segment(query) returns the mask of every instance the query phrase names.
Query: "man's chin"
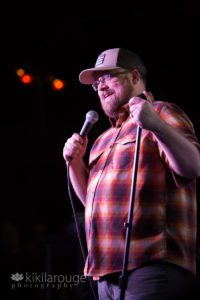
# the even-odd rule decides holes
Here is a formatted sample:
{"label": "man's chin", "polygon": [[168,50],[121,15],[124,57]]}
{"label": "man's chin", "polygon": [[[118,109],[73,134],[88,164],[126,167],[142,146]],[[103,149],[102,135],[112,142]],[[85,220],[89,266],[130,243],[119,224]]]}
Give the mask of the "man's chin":
{"label": "man's chin", "polygon": [[118,116],[119,112],[120,111],[116,110],[111,109],[113,110],[109,109],[103,108],[103,110],[106,116],[110,117],[111,118],[116,118]]}

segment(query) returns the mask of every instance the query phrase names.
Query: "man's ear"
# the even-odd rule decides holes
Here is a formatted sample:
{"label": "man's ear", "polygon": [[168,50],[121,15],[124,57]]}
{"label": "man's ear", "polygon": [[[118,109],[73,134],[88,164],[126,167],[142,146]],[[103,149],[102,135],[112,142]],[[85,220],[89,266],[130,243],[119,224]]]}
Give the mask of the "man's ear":
{"label": "man's ear", "polygon": [[132,79],[133,84],[136,84],[140,78],[140,74],[138,70],[136,69],[135,69],[131,71]]}

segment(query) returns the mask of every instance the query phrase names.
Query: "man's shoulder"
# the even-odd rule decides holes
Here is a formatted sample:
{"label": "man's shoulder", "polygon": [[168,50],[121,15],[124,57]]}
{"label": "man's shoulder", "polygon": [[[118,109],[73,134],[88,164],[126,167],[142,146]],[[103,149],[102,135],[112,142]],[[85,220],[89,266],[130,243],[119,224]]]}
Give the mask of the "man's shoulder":
{"label": "man's shoulder", "polygon": [[159,100],[155,100],[157,101],[153,101],[152,103],[155,109],[163,109],[161,108],[169,106],[173,106],[176,105],[172,102],[163,101]]}
{"label": "man's shoulder", "polygon": [[111,127],[109,128],[104,131],[97,137],[96,141],[99,140],[104,139],[105,137],[105,139],[110,136],[113,132],[113,127]]}
{"label": "man's shoulder", "polygon": [[92,146],[93,149],[97,147],[97,145],[101,145],[99,144],[103,145],[109,143],[109,142],[111,139],[113,135],[114,129],[113,131],[113,127],[111,127],[109,128],[100,134],[96,139],[93,144],[93,148]]}
{"label": "man's shoulder", "polygon": [[153,101],[153,105],[155,110],[159,112],[164,111],[169,111],[167,112],[173,111],[181,113],[184,113],[182,109],[175,103],[173,102],[161,101],[157,100],[159,101]]}

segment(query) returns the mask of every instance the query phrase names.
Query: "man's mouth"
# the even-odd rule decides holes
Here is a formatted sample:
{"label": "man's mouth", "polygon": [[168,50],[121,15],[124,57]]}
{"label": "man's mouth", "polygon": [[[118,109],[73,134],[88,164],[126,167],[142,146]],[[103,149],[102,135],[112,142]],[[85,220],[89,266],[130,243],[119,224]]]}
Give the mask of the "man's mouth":
{"label": "man's mouth", "polygon": [[106,100],[109,96],[113,94],[114,93],[109,92],[111,93],[105,93],[104,96],[104,100]]}

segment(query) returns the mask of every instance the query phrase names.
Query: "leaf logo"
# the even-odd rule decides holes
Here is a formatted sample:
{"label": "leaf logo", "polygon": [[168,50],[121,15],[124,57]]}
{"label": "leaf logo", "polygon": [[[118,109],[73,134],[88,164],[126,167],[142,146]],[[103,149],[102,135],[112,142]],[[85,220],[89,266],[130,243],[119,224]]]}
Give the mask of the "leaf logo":
{"label": "leaf logo", "polygon": [[23,274],[19,274],[18,272],[15,274],[11,274],[11,276],[10,276],[12,280],[16,281],[20,281],[23,280],[24,277]]}

